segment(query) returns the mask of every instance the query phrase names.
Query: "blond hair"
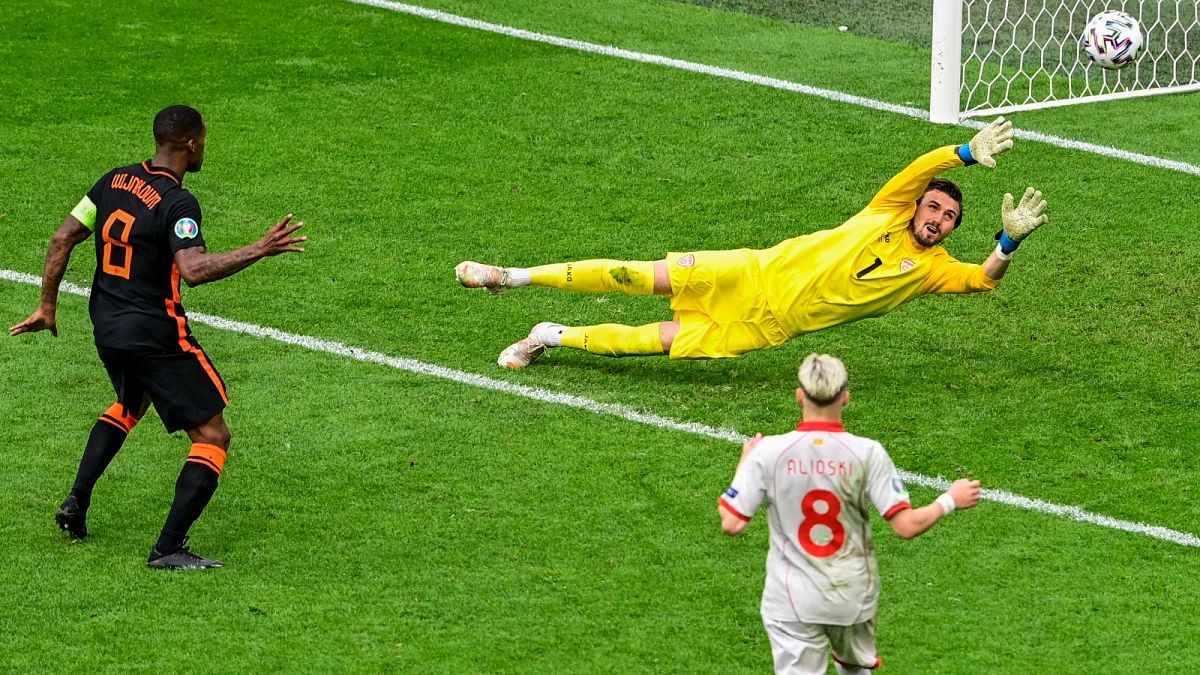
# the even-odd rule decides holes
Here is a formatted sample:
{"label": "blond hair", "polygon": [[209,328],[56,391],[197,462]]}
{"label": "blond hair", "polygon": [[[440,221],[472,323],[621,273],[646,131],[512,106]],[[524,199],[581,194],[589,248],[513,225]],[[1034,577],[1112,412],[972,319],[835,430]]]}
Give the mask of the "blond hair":
{"label": "blond hair", "polygon": [[830,355],[813,353],[807,356],[801,365],[798,374],[800,386],[810,401],[819,406],[825,406],[833,403],[848,386],[848,373],[842,361]]}

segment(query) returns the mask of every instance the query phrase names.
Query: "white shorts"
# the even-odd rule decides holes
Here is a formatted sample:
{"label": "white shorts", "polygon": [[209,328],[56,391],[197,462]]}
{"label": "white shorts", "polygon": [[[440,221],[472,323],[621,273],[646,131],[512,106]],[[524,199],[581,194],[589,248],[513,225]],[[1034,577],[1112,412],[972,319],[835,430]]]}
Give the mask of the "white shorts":
{"label": "white shorts", "polygon": [[875,619],[849,626],[824,625],[790,621],[781,621],[764,617],[763,622],[772,647],[775,672],[779,674],[798,675],[825,675],[829,664],[829,651],[832,646],[833,658],[846,669],[873,669],[882,664],[876,653],[875,630]]}

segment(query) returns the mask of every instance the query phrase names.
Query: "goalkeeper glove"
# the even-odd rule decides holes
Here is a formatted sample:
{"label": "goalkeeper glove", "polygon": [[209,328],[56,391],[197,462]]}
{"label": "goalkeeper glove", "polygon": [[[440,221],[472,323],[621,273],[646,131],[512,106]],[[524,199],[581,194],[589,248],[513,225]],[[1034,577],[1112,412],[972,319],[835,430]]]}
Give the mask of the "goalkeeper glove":
{"label": "goalkeeper glove", "polygon": [[1009,256],[1016,250],[1022,240],[1049,220],[1046,213],[1047,203],[1041,192],[1029,186],[1018,203],[1014,208],[1014,199],[1012,193],[1006,193],[1003,200],[1001,217],[1003,228],[997,236],[1000,253],[1004,256]]}
{"label": "goalkeeper glove", "polygon": [[1013,134],[1012,123],[1001,116],[983,128],[965,145],[960,147],[958,153],[965,163],[977,162],[989,168],[993,168],[997,165],[994,156],[1013,148]]}

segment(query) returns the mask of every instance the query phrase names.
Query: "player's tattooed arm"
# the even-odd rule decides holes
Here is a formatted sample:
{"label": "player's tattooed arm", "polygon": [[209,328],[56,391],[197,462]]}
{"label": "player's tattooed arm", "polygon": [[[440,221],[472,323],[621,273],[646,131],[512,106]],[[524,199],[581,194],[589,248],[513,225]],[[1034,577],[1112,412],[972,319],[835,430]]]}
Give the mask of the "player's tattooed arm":
{"label": "player's tattooed arm", "polygon": [[10,327],[10,335],[14,336],[22,333],[48,330],[57,338],[56,314],[58,291],[73,249],[91,235],[91,231],[73,215],[68,215],[52,237],[47,250],[44,267],[39,307],[32,315],[22,322]]}
{"label": "player's tattooed arm", "polygon": [[290,224],[293,215],[289,214],[269,229],[262,239],[239,249],[222,253],[209,254],[204,247],[192,247],[179,250],[175,255],[175,261],[180,271],[180,275],[190,287],[228,277],[261,259],[287,252],[303,252],[304,249],[296,245],[307,240],[306,236],[293,236],[296,231],[303,227],[303,223]]}

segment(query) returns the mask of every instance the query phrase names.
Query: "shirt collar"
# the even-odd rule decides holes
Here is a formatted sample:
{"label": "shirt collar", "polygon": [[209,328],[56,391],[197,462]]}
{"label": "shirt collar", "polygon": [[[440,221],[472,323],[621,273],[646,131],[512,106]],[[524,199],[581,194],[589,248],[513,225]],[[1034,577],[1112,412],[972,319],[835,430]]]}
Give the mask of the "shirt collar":
{"label": "shirt collar", "polygon": [[913,235],[908,228],[907,223],[903,232],[904,244],[907,251],[914,254],[921,255],[933,250],[938,246],[921,249],[914,240]]}
{"label": "shirt collar", "polygon": [[803,421],[797,424],[797,431],[814,431],[837,432],[845,432],[844,426],[841,422],[819,421]]}
{"label": "shirt collar", "polygon": [[158,166],[151,163],[151,160],[147,160],[142,163],[143,169],[152,174],[165,175],[175,180],[175,183],[182,184],[182,177],[167,167]]}

